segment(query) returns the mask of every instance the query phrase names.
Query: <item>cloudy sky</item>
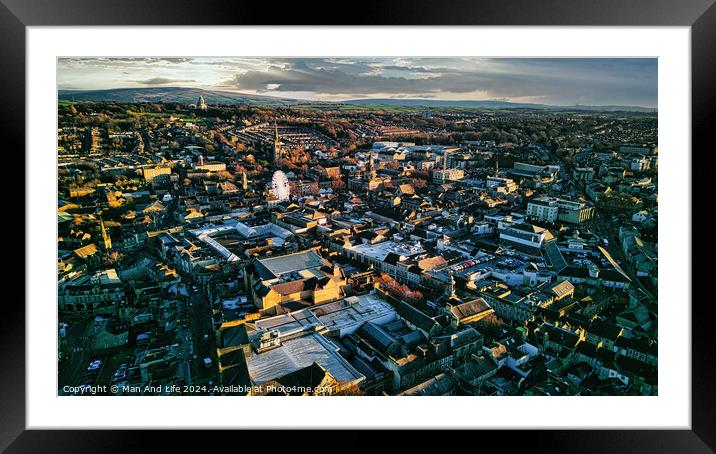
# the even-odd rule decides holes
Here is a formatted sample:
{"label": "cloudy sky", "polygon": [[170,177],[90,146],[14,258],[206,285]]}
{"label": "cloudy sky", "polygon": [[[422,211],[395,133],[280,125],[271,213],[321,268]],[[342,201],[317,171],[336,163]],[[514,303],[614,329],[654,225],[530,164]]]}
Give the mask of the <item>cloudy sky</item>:
{"label": "cloudy sky", "polygon": [[377,58],[245,58],[139,57],[135,58],[63,58],[58,61],[58,84],[60,89],[96,89],[181,86],[301,99],[333,101],[363,98],[421,98],[455,100],[501,100],[559,105],[630,105],[648,107],[657,107],[657,59],[489,58],[419,58],[415,57]]}

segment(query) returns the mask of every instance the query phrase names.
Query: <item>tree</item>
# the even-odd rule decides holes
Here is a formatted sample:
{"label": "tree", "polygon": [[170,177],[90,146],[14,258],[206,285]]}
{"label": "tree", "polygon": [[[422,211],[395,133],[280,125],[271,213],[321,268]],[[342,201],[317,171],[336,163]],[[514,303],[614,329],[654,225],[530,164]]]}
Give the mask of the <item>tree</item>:
{"label": "tree", "polygon": [[414,170],[416,171],[412,171],[411,175],[414,179],[418,179],[428,181],[430,180],[430,176],[429,172],[422,170]]}
{"label": "tree", "polygon": [[121,257],[120,253],[116,251],[111,251],[113,252],[110,252],[105,256],[103,261],[105,266],[112,266],[116,264]]}
{"label": "tree", "polygon": [[408,285],[398,283],[394,278],[386,273],[381,273],[381,276],[376,277],[375,282],[377,286],[385,290],[390,295],[396,299],[412,303],[417,303],[424,302],[424,296],[420,291],[411,289]]}
{"label": "tree", "polygon": [[427,182],[425,180],[421,179],[414,178],[411,180],[411,184],[412,184],[414,188],[419,189],[425,188],[427,186]]}

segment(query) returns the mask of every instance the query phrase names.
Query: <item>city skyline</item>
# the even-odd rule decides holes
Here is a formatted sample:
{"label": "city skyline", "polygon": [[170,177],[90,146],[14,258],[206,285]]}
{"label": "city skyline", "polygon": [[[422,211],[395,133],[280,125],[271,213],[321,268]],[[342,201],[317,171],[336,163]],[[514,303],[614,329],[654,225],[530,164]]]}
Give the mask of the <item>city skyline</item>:
{"label": "city skyline", "polygon": [[315,101],[341,101],[361,99],[418,99],[464,101],[471,100],[493,100],[554,105],[623,105],[656,108],[658,103],[657,58],[483,58],[473,57],[435,58],[413,57],[280,58],[168,57],[104,57],[100,58],[62,58],[58,60],[58,88],[64,90],[91,90],[152,87],[184,87]]}
{"label": "city skyline", "polygon": [[[58,396],[330,396],[659,396],[658,255],[659,114],[651,109],[624,108],[627,103],[645,104],[655,86],[655,61],[555,59],[189,59],[137,57],[66,60],[60,64],[60,89],[95,81],[95,91],[59,91],[57,102],[57,234]],[[473,102],[406,102],[422,96],[468,98]],[[277,98],[302,95],[324,100],[354,99],[348,102],[306,102]],[[125,83],[157,88],[96,89]],[[581,103],[553,107],[526,103]],[[169,88],[180,83],[203,87]]]}

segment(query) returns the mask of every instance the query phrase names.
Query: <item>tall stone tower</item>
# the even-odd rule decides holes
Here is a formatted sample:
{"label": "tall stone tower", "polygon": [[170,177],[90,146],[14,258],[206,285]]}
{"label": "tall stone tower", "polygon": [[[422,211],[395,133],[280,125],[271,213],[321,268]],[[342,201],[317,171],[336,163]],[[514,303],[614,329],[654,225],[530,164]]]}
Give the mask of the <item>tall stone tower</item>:
{"label": "tall stone tower", "polygon": [[280,160],[282,156],[281,149],[281,143],[280,143],[278,131],[276,122],[274,122],[274,131],[275,133],[273,149],[273,162],[276,163]]}
{"label": "tall stone tower", "polygon": [[108,251],[112,249],[111,237],[108,234],[106,230],[105,226],[101,217],[100,218],[100,225],[103,242],[103,244],[105,251]]}
{"label": "tall stone tower", "polygon": [[455,280],[451,272],[449,281],[447,284],[444,289],[444,294],[447,299],[454,298],[456,297],[455,284]]}
{"label": "tall stone tower", "polygon": [[369,168],[369,178],[372,180],[376,178],[377,174],[375,166],[374,155],[372,151],[370,151]]}
{"label": "tall stone tower", "polygon": [[208,107],[203,97],[204,96],[200,96],[198,101],[197,104],[197,108],[201,110],[207,110]]}

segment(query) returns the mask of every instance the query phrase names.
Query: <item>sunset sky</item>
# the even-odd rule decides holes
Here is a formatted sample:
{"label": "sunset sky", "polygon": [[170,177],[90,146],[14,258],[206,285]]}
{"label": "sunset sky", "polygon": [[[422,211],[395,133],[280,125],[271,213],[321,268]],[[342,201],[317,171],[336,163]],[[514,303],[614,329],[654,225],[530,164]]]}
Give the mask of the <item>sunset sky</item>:
{"label": "sunset sky", "polygon": [[494,58],[463,57],[425,58],[410,57],[381,58],[267,58],[201,57],[114,57],[110,58],[63,58],[58,60],[58,89],[94,89],[156,87],[188,87],[310,100],[333,101],[367,98],[420,98],[440,100],[499,100],[557,105],[623,105],[649,107],[657,107],[657,59],[577,58]]}

